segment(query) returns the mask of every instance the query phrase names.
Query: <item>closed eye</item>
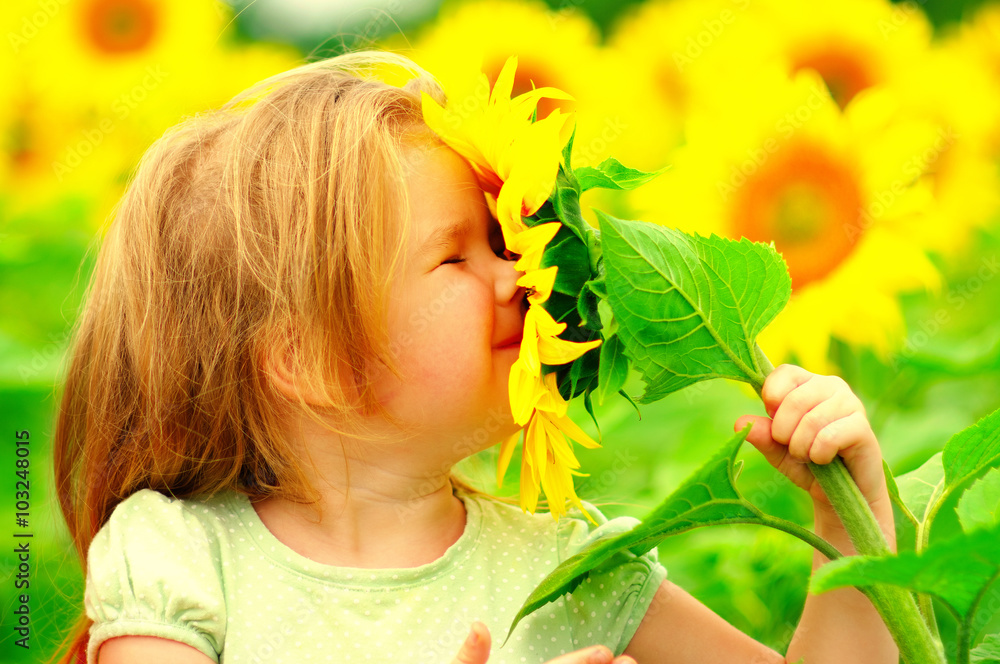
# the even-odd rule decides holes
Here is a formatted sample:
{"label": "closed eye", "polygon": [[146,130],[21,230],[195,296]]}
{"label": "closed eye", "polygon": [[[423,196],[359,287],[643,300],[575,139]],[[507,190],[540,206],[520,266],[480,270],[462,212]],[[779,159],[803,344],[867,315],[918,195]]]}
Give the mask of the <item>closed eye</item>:
{"label": "closed eye", "polygon": [[466,258],[457,256],[453,256],[441,262],[442,265],[447,264],[454,264],[466,262]]}

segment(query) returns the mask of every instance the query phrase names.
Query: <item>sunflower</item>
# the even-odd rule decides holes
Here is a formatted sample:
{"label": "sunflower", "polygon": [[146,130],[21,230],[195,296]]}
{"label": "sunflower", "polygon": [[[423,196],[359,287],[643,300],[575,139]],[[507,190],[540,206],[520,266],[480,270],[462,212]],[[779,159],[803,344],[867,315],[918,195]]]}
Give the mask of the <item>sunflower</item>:
{"label": "sunflower", "polygon": [[220,40],[232,15],[231,9],[216,0],[76,0],[54,15],[49,26],[38,35],[37,63],[41,77],[59,83],[52,86],[54,94],[66,99],[78,98],[92,100],[103,106],[119,100],[127,109],[131,101],[154,107],[158,90],[167,86],[179,89],[197,77],[206,75],[203,66],[203,56],[219,47]]}
{"label": "sunflower", "polygon": [[615,157],[632,166],[646,170],[662,169],[666,153],[683,142],[685,119],[711,100],[714,106],[720,93],[724,93],[730,81],[738,81],[746,75],[742,72],[734,73],[745,58],[755,59],[759,47],[740,35],[751,35],[767,28],[757,26],[758,18],[746,5],[729,0],[669,1],[638,3],[625,12],[613,27],[607,43],[628,65],[626,71],[629,86],[642,93],[640,101],[626,96],[619,101],[628,130],[615,147]]}
{"label": "sunflower", "polygon": [[[422,98],[424,118],[428,125],[471,164],[482,187],[494,204],[508,247],[520,254],[513,238],[527,229],[520,217],[532,214],[546,201],[553,188],[559,164],[561,147],[568,138],[571,116],[555,108],[546,118],[533,121],[536,104],[543,99],[564,99],[566,94],[554,88],[539,88],[514,96],[512,92],[518,61],[513,55],[505,64],[491,92],[484,73],[462,83],[455,82],[450,88],[448,107],[444,108],[425,93]],[[543,231],[535,230],[523,239]]]}
{"label": "sunflower", "polygon": [[760,89],[756,104],[742,106],[737,114],[722,110],[691,119],[688,145],[676,152],[671,171],[634,192],[632,201],[639,218],[679,226],[682,230],[775,243],[789,267],[794,291],[790,303],[760,337],[761,346],[776,360],[792,359],[817,370],[830,370],[827,358],[830,336],[870,347],[885,356],[903,339],[904,323],[896,295],[904,290],[938,287],[938,275],[918,240],[934,221],[922,212],[932,197],[928,184],[911,172],[913,158],[933,148],[936,137],[933,125],[916,119],[898,120],[895,99],[879,91],[867,91],[852,101],[846,112],[841,112],[818,73],[803,69],[788,83],[778,78],[751,82]]}
{"label": "sunflower", "polygon": [[446,5],[438,19],[424,29],[411,46],[399,40],[386,42],[388,49],[402,50],[432,73],[450,90],[456,81],[468,80],[472,75],[484,72],[490,84],[495,84],[509,56],[516,56],[519,63],[512,90],[515,96],[537,88],[555,88],[566,92],[566,96],[542,98],[537,105],[539,117],[546,117],[554,110],[575,111],[577,132],[573,160],[576,165],[597,164],[607,156],[608,150],[625,132],[621,121],[623,100],[615,91],[628,90],[637,103],[635,87],[614,85],[629,71],[614,53],[600,47],[600,35],[595,25],[584,14],[571,7],[553,11],[538,1],[484,0]]}
{"label": "sunflower", "polygon": [[912,172],[920,170],[933,195],[926,210],[930,223],[914,227],[913,232],[922,234],[919,241],[944,257],[958,255],[973,235],[970,231],[991,222],[1000,207],[1000,175],[996,167],[992,136],[999,126],[997,119],[1000,115],[1000,80],[992,81],[989,69],[971,54],[961,39],[951,37],[928,51],[893,83],[891,91],[899,100],[898,116],[923,118],[934,125],[937,136],[930,149],[914,158],[909,165]]}
{"label": "sunflower", "polygon": [[590,518],[576,494],[572,478],[579,466],[567,437],[587,447],[599,446],[567,417],[567,403],[559,392],[554,373],[543,374],[544,366],[569,363],[600,344],[601,340],[579,343],[558,338],[568,325],[555,321],[543,306],[552,293],[558,267],[541,268],[543,253],[562,225],[556,221],[527,226],[522,217],[532,215],[548,198],[554,186],[562,147],[568,137],[569,115],[554,108],[545,118],[535,119],[537,104],[544,99],[566,99],[565,93],[552,88],[538,88],[513,95],[518,58],[509,57],[492,87],[484,74],[456,81],[448,88],[448,106],[442,107],[425,93],[422,98],[424,118],[430,128],[470,163],[483,189],[494,202],[507,248],[520,256],[514,268],[523,273],[517,284],[530,290],[521,347],[508,379],[512,417],[523,429],[502,442],[497,479],[500,486],[518,440],[523,435],[520,499],[523,511],[535,512],[540,488],[548,498],[553,519],[566,513],[566,502],[571,502]]}
{"label": "sunflower", "polygon": [[791,75],[806,69],[814,70],[822,77],[833,98],[843,109],[862,91],[885,84],[913,67],[914,60],[920,57],[930,44],[933,29],[926,17],[915,3],[894,4],[886,0],[827,0],[806,4],[785,0],[760,0],[753,3],[753,11],[760,19],[758,26],[768,26],[770,30],[756,35],[753,52],[763,59],[780,61]]}
{"label": "sunflower", "polygon": [[221,104],[249,83],[293,66],[299,58],[292,49],[260,44],[228,50],[220,37],[233,13],[222,4],[203,0],[161,1],[149,0],[79,0],[54,13],[46,25],[18,49],[18,71],[22,78],[0,126],[13,149],[5,151],[3,169],[15,211],[42,206],[64,196],[80,196],[88,201],[90,225],[96,230],[111,210],[144,148],[185,115]]}
{"label": "sunflower", "polygon": [[[959,35],[954,36],[951,40],[969,64],[988,74],[991,80],[988,89],[993,92],[1000,91],[1000,3],[992,2],[983,5],[968,22],[961,24]],[[993,158],[1000,158],[1000,114],[994,114],[992,126],[986,147]]]}
{"label": "sunflower", "polygon": [[[542,270],[530,270],[517,283],[534,288],[529,309],[525,317],[523,340],[519,356],[512,367],[509,382],[512,413],[516,423],[524,427],[523,434],[520,498],[523,511],[533,513],[537,506],[540,485],[548,499],[551,515],[557,519],[566,513],[566,503],[571,502],[589,519],[593,520],[582,505],[575,491],[572,476],[582,474],[574,470],[580,466],[567,438],[589,448],[596,448],[600,445],[582,431],[567,415],[568,404],[559,392],[555,372],[542,375],[542,364],[557,365],[572,362],[601,343],[600,339],[581,343],[565,341],[557,336],[566,329],[566,323],[557,323],[542,305],[551,294],[557,268],[553,266]],[[502,443],[497,473],[497,482],[500,487],[515,446],[522,433],[518,432]]]}

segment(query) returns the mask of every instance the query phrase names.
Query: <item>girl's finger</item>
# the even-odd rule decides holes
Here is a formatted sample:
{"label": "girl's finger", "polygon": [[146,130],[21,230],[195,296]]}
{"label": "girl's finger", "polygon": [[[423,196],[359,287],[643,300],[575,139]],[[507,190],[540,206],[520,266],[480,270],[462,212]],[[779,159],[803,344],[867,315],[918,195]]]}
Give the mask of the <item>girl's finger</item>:
{"label": "girl's finger", "polygon": [[[788,441],[788,449],[793,458],[802,462],[811,460],[817,463],[829,463],[846,440],[841,434],[841,426],[831,426],[837,421],[851,414],[850,404],[837,393],[821,402],[803,415],[796,425],[794,430]],[[825,429],[822,445],[818,444],[817,434]],[[826,461],[818,461],[817,454]],[[827,456],[832,447],[832,455]]]}
{"label": "girl's finger", "polygon": [[767,413],[773,417],[778,407],[789,392],[810,380],[815,375],[795,365],[782,364],[775,368],[762,385],[761,397]]}
{"label": "girl's finger", "polygon": [[452,664],[486,664],[490,653],[491,639],[488,628],[481,622],[475,621],[470,628],[470,632],[460,649],[456,657],[452,660]]}
{"label": "girl's finger", "polygon": [[605,646],[601,645],[586,648],[562,655],[546,662],[546,664],[612,664],[614,657],[610,649]]}
{"label": "girl's finger", "polygon": [[801,419],[812,409],[835,394],[840,388],[840,378],[813,375],[812,379],[795,387],[786,394],[773,414],[772,437],[779,442],[788,444]]}
{"label": "girl's finger", "polygon": [[787,446],[774,440],[770,434],[772,422],[769,418],[759,416],[747,415],[738,419],[735,426],[735,431],[740,431],[748,423],[753,423],[753,427],[747,436],[747,440],[764,455],[765,459],[774,467],[802,489],[809,490],[813,480],[812,476],[805,465],[795,460],[789,455]]}

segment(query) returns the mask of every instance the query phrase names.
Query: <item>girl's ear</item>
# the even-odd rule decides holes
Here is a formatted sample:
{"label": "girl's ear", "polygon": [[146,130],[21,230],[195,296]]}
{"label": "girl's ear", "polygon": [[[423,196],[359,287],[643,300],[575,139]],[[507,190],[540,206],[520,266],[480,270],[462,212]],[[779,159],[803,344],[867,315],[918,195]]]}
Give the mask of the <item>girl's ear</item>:
{"label": "girl's ear", "polygon": [[333,401],[342,399],[343,395],[335,385],[326,385],[326,395],[323,390],[323,377],[319,371],[319,367],[303,351],[300,339],[290,329],[286,328],[277,332],[262,346],[260,360],[264,375],[269,384],[277,393],[293,403],[299,403],[302,399],[311,406],[320,407],[333,405]]}

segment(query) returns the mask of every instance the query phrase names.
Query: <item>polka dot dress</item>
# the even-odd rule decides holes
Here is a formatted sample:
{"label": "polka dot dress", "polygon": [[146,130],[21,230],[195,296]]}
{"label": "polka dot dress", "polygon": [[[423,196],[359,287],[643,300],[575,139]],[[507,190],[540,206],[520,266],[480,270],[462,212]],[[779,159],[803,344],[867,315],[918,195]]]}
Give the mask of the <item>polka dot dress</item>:
{"label": "polka dot dress", "polygon": [[120,503],[89,549],[85,604],[93,625],[87,663],[95,663],[97,649],[104,640],[123,635],[159,636],[188,644],[217,661],[235,664],[299,662],[419,662],[449,664],[476,620],[486,623],[492,636],[491,664],[541,662],[586,646],[604,643],[618,655],[627,646],[667,571],[656,561],[656,549],[641,557],[623,557],[621,563],[595,573],[569,595],[538,610],[520,623],[505,645],[508,627],[529,593],[558,564],[595,540],[629,530],[637,521],[626,516],[608,521],[595,507],[586,506],[600,525],[596,528],[582,518],[563,518],[557,523],[547,514],[525,515],[519,508],[458,491],[468,513],[465,531],[440,559],[418,567],[377,569],[335,567],[312,561],[286,547],[266,528],[245,496],[230,491],[205,499],[175,500],[146,489]]}

